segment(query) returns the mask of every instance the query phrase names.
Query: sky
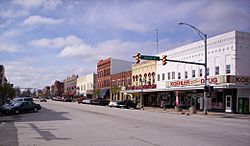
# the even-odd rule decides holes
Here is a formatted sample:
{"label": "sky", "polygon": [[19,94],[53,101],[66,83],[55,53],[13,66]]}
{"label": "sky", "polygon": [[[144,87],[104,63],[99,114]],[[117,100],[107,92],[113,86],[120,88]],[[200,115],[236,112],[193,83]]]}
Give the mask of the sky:
{"label": "sky", "polygon": [[[63,81],[68,76],[73,74],[81,76],[96,72],[96,68],[98,60],[105,59],[110,57],[123,60],[136,61],[133,57],[137,51],[142,54],[153,55],[192,42],[200,40],[200,38],[190,27],[178,25],[177,22],[184,22],[199,28],[202,32],[210,37],[230,31],[235,30],[250,32],[250,0],[135,0],[33,0],[0,0],[0,64],[4,64],[7,79],[15,86],[41,89],[48,85],[52,85],[55,80]],[[155,42],[158,35],[158,50]]]}

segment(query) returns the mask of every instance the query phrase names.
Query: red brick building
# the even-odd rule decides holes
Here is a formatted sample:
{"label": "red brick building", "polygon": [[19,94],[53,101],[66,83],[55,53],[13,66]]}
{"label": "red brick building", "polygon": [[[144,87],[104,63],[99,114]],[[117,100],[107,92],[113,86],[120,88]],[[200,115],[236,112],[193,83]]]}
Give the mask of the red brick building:
{"label": "red brick building", "polygon": [[111,99],[109,100],[122,100],[127,99],[127,96],[122,92],[121,91],[126,89],[126,88],[131,86],[132,80],[132,71],[130,70],[128,71],[126,71],[111,75]]}
{"label": "red brick building", "polygon": [[110,99],[110,90],[112,86],[111,79],[111,75],[119,73],[126,71],[131,70],[131,65],[132,67],[133,62],[122,60],[110,58],[108,58],[104,60],[99,60],[97,64],[97,78],[96,89],[100,89],[100,93],[99,93],[98,97]]}
{"label": "red brick building", "polygon": [[64,81],[64,96],[69,96],[73,97],[76,92],[77,81],[78,75],[72,75],[71,77],[67,77]]}
{"label": "red brick building", "polygon": [[56,80],[52,86],[51,87],[51,95],[54,96],[62,96],[64,92],[64,83]]}

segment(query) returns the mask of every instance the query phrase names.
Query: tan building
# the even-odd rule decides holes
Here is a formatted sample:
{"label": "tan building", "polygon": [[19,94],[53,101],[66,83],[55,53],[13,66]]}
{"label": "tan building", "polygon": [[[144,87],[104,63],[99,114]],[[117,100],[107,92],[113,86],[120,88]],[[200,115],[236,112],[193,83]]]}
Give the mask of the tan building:
{"label": "tan building", "polygon": [[148,60],[149,61],[145,61],[139,64],[134,64],[132,67],[132,86],[128,87],[127,89],[127,93],[131,93],[133,95],[133,99],[138,103],[141,104],[141,94],[143,98],[142,101],[143,105],[148,106],[150,102],[151,105],[156,105],[157,103],[155,96],[154,89],[156,89],[156,61]]}

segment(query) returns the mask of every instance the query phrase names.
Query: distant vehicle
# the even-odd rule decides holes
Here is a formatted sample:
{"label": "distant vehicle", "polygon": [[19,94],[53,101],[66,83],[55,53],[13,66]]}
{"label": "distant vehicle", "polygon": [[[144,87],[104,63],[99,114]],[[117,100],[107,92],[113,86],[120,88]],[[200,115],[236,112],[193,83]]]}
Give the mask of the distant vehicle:
{"label": "distant vehicle", "polygon": [[110,106],[108,107],[117,107],[117,102],[119,101],[110,101],[108,105]]}
{"label": "distant vehicle", "polygon": [[40,98],[40,102],[47,102],[46,98]]}
{"label": "distant vehicle", "polygon": [[118,101],[117,103],[117,107],[122,108],[134,108],[135,110],[136,106],[136,102],[135,104],[132,100],[124,100],[122,101]]}
{"label": "distant vehicle", "polygon": [[64,101],[64,97],[56,96],[57,97],[52,97],[52,100],[59,101]]}
{"label": "distant vehicle", "polygon": [[83,102],[82,101],[86,98],[83,97],[79,97],[77,100],[77,101],[79,104]]}
{"label": "distant vehicle", "polygon": [[91,104],[92,100],[93,99],[85,99],[81,101],[83,102],[81,103],[86,104]]}
{"label": "distant vehicle", "polygon": [[63,101],[66,102],[72,102],[72,99],[69,97],[65,97]]}
{"label": "distant vehicle", "polygon": [[108,105],[110,101],[106,99],[100,98],[95,98],[97,99],[93,99],[91,102],[91,104],[96,105],[107,106]]}
{"label": "distant vehicle", "polygon": [[32,101],[15,101],[17,102],[13,102],[13,103],[2,107],[1,110],[2,113],[9,114],[13,113],[14,114],[18,114],[22,112],[27,112],[31,111],[36,112],[39,110],[41,110],[41,108],[40,104],[37,104]]}

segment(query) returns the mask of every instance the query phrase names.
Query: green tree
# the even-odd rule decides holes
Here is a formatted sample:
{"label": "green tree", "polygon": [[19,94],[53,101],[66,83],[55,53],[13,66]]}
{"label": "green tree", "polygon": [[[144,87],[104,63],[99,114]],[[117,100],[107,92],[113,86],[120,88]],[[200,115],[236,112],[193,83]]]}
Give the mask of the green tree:
{"label": "green tree", "polygon": [[15,89],[13,88],[11,84],[5,84],[2,86],[0,86],[0,103],[1,105],[5,103],[16,95]]}

